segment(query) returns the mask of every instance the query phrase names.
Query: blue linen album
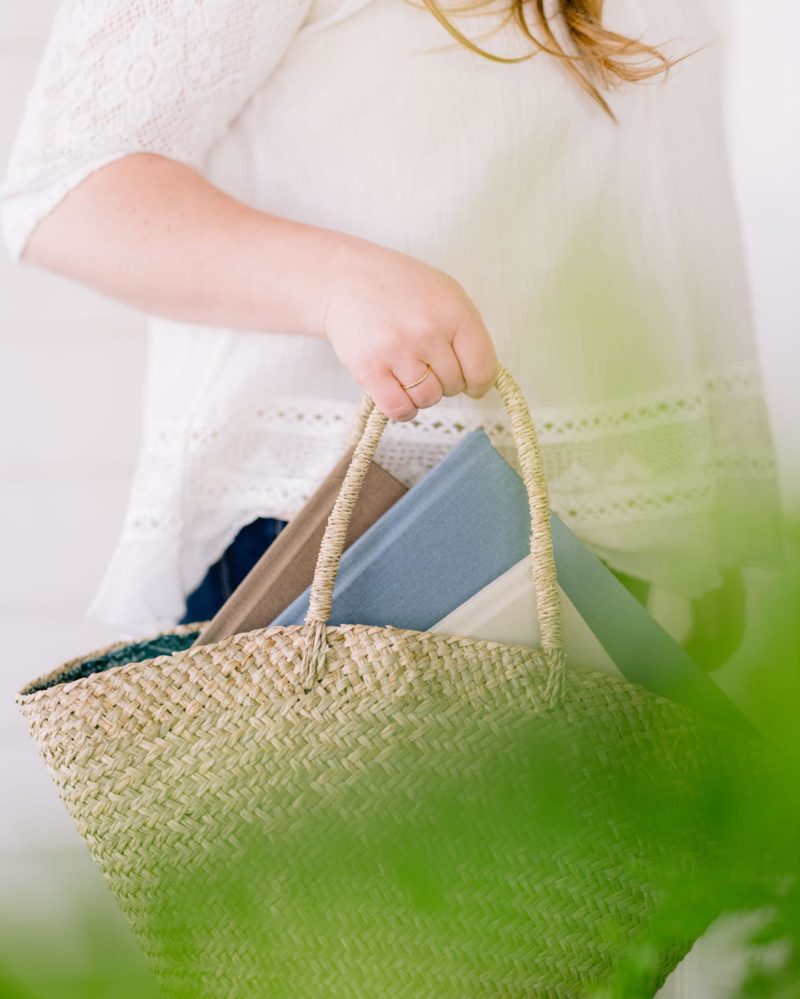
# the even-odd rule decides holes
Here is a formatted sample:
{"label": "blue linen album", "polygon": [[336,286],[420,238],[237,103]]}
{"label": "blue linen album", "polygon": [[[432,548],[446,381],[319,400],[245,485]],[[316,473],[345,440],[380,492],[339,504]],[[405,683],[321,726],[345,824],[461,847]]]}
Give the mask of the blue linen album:
{"label": "blue linen album", "polygon": [[[522,479],[494,448],[483,429],[468,433],[444,458],[373,524],[343,555],[334,590],[331,624],[356,623],[425,630],[522,558],[528,550],[530,523],[527,495]],[[309,587],[272,622],[273,626],[303,623],[310,595]]]}

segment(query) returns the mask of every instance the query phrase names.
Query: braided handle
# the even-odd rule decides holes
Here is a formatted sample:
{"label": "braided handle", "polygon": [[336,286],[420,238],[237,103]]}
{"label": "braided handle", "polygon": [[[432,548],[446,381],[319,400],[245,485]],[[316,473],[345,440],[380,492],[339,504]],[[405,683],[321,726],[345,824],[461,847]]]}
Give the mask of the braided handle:
{"label": "braided handle", "polygon": [[[495,383],[508,413],[529,502],[531,518],[530,546],[532,574],[536,597],[542,649],[551,669],[545,698],[553,705],[560,697],[563,685],[564,665],[560,603],[553,552],[549,500],[540,451],[530,412],[522,391],[507,369],[501,366]],[[326,635],[333,599],[333,591],[351,516],[366,474],[389,419],[365,395],[359,410],[356,447],[324,532],[317,560],[305,622],[308,631],[303,660],[303,674],[310,683],[321,674],[327,648]]]}

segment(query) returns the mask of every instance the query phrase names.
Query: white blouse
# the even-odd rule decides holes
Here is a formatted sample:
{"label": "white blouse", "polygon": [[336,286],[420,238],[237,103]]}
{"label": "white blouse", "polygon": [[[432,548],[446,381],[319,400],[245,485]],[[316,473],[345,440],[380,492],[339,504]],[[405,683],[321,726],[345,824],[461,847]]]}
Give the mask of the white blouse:
{"label": "white blouse", "polygon": [[[190,164],[225,191],[260,210],[347,232],[411,254],[457,278],[481,311],[501,358],[523,386],[540,435],[553,507],[581,538],[612,566],[690,598],[718,584],[722,566],[769,560],[776,549],[762,513],[777,510],[775,464],[752,325],[721,122],[718,48],[699,0],[608,0],[606,24],[678,55],[712,40],[660,82],[618,89],[609,96],[620,123],[612,122],[549,54],[511,65],[490,61],[459,45],[421,4],[389,0],[66,0],[58,11],[0,192],[4,237],[12,254],[19,257],[35,224],[90,172],[126,154],[147,150]],[[239,331],[150,318],[143,440],[122,533],[87,616],[137,635],[171,626],[184,613],[187,596],[242,526],[258,516],[292,517],[335,463],[350,435],[361,391],[324,339],[284,332]],[[470,429],[483,425],[502,454],[517,463],[498,394],[447,398],[409,422],[389,424],[377,460],[411,486]],[[476,13],[455,22],[483,48],[508,57],[530,51],[517,25]],[[740,511],[751,513],[751,530],[737,530]]]}

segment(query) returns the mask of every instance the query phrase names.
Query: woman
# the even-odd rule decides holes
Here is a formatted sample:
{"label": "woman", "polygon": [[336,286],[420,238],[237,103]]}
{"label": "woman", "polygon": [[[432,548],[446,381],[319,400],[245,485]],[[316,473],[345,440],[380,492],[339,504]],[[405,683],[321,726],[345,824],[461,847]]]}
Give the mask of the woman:
{"label": "woman", "polygon": [[499,356],[528,396],[540,435],[553,507],[644,602],[660,593],[681,600],[696,627],[684,640],[700,655],[722,616],[722,639],[704,661],[713,668],[736,646],[743,603],[738,567],[774,556],[775,469],[720,125],[718,48],[699,0],[533,0],[483,4],[468,12],[399,0],[118,0],[68,0],[59,8],[1,191],[5,239],[13,256],[78,280],[151,314],[143,443],[122,535],[88,615],[135,634],[208,618],[338,460],[364,390],[391,419],[376,457],[411,486],[469,430],[481,424],[508,460],[517,461],[494,382]]}
{"label": "woman", "polygon": [[152,314],[143,445],[121,538],[88,615],[136,634],[210,615],[281,526],[297,511],[338,457],[364,389],[392,420],[377,458],[410,486],[469,430],[484,424],[501,453],[516,460],[493,382],[498,354],[520,382],[537,418],[554,508],[645,602],[657,591],[678,596],[694,613],[694,644],[725,610],[728,644],[715,652],[723,660],[739,640],[732,623],[743,602],[737,567],[770,557],[775,544],[752,511],[776,509],[773,456],[720,129],[717,52],[704,11],[696,0],[584,2],[485,4],[469,14],[389,0],[228,0],[211,5],[179,0],[118,0],[101,5],[68,0],[58,13],[2,187],[3,230],[12,255],[93,286]]}

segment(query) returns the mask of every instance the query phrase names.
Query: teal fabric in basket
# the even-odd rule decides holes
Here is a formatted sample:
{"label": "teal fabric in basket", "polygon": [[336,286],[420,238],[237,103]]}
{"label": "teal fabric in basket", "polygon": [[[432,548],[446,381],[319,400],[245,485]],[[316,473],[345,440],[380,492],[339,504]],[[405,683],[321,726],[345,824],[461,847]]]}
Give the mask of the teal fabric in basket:
{"label": "teal fabric in basket", "polygon": [[188,649],[199,635],[199,631],[191,631],[181,634],[165,633],[149,640],[132,643],[102,656],[80,662],[72,669],[48,680],[36,683],[22,692],[27,694],[102,672],[115,666],[144,661],[160,656],[168,655]]}

